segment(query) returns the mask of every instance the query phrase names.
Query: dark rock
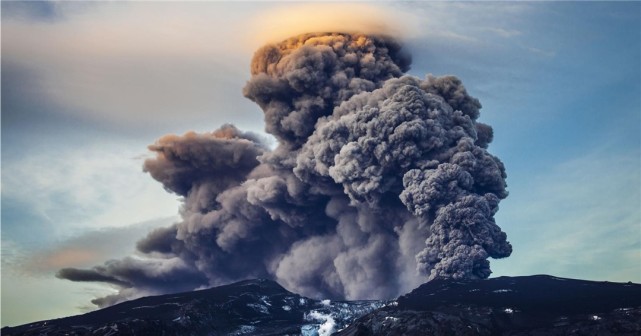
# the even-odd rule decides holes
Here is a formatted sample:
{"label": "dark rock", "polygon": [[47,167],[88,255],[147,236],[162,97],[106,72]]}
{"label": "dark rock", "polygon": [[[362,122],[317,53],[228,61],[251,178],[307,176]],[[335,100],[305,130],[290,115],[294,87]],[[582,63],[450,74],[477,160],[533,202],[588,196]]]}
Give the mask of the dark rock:
{"label": "dark rock", "polygon": [[522,277],[502,277],[485,280],[436,280],[425,284],[406,295],[399,297],[396,306],[389,306],[366,315],[337,334],[347,336],[364,335],[444,335],[641,335],[641,285],[566,279],[542,275]]}
{"label": "dark rock", "polygon": [[311,310],[325,308],[321,301],[305,298],[286,290],[275,282],[267,280],[248,280],[220,287],[184,293],[147,297],[122,303],[86,314],[53,320],[37,322],[15,327],[2,329],[2,336],[17,335],[239,335],[243,334],[258,335],[267,335],[300,334],[302,326],[309,323],[305,318],[305,314]]}
{"label": "dark rock", "polygon": [[[289,292],[275,282],[267,280],[250,280],[200,291],[141,298],[85,314],[54,320],[36,322],[15,327],[6,327],[1,330],[3,336],[16,335],[301,335],[318,335],[319,326],[326,322],[340,330],[336,335],[350,336],[393,335],[463,335],[641,335],[641,284],[585,281],[538,275],[521,277],[502,277],[484,280],[436,280],[425,284],[392,302],[371,301],[333,302],[329,303],[311,299]],[[318,320],[317,316],[324,316],[326,320]]]}

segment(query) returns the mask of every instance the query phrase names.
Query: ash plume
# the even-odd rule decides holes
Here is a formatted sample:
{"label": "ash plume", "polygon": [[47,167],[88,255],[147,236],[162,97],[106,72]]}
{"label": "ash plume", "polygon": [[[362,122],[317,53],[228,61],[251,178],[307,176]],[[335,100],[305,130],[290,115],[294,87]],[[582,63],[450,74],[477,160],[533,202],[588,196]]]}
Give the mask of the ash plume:
{"label": "ash plume", "polygon": [[278,146],[271,151],[257,135],[226,125],[211,133],[164,136],[148,148],[157,156],[146,161],[143,168],[169,191],[183,197],[182,221],[168,228],[157,229],[136,244],[140,256],[105,263],[88,270],[62,269],[57,276],[74,281],[102,281],[122,288],[118,294],[93,301],[101,307],[144,294],[163,293],[218,285],[248,278],[272,278],[292,291],[313,297],[359,299],[394,297],[425,281],[438,278],[486,278],[491,274],[488,258],[508,257],[513,249],[493,218],[500,200],[507,196],[504,165],[486,150],[493,137],[491,126],[478,122],[480,102],[468,95],[460,80],[452,76],[418,78],[404,75],[410,64],[410,57],[393,38],[360,34],[328,33],[302,35],[258,49],[251,64],[251,77],[242,92],[264,111],[266,130],[278,140]]}

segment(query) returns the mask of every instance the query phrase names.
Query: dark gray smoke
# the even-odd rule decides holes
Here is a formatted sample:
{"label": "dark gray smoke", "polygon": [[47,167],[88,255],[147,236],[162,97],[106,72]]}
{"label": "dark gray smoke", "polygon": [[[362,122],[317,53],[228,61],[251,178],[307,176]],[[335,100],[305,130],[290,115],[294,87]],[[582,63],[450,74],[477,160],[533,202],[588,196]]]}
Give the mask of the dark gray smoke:
{"label": "dark gray smoke", "polygon": [[486,150],[493,137],[491,126],[477,122],[481,106],[478,100],[469,96],[458,78],[450,76],[421,79],[403,75],[411,61],[398,42],[390,38],[355,34],[332,33],[303,35],[259,49],[251,63],[252,76],[244,89],[244,95],[258,104],[265,113],[266,130],[277,138],[278,146],[270,151],[255,134],[241,132],[229,124],[210,134],[189,133],[183,136],[165,136],[149,148],[158,156],[145,162],[144,168],[169,191],[184,197],[181,223],[154,231],[136,245],[142,257],[107,262],[90,270],[62,269],[57,276],[74,281],[101,281],[121,287],[119,294],[93,301],[104,306],[137,295],[195,289],[253,277],[273,278],[289,289],[307,296],[356,299],[393,297],[427,280],[438,278],[486,278],[491,274],[488,258],[509,257],[512,248],[493,219],[500,200],[507,196],[504,166]]}

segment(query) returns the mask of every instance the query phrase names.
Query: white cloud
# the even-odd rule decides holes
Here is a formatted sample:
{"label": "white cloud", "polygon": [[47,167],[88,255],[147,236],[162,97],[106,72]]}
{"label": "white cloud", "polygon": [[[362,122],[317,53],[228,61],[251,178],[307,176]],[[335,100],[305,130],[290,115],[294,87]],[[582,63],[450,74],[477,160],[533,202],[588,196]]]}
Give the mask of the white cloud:
{"label": "white cloud", "polygon": [[178,216],[151,220],[143,222],[117,227],[84,230],[80,231],[68,238],[56,241],[50,246],[31,247],[27,248],[10,240],[3,238],[2,245],[2,267],[5,273],[28,277],[53,278],[56,272],[62,268],[70,267],[81,268],[89,268],[108,260],[122,258],[137,253],[135,249],[136,243],[154,229],[160,227],[167,227],[179,220]]}
{"label": "white cloud", "polygon": [[[58,20],[28,20],[17,18],[3,18],[3,56],[6,61],[37,75],[41,92],[62,109],[50,111],[90,121],[109,124],[116,127],[155,128],[166,129],[168,125],[183,129],[204,124],[210,129],[224,123],[231,122],[244,129],[258,131],[263,128],[262,113],[254,103],[243,97],[242,88],[249,77],[250,62],[254,51],[265,43],[312,30],[338,29],[379,30],[416,23],[416,17],[376,5],[354,4],[327,4],[309,5],[208,2],[175,3],[171,2],[153,2],[113,3],[101,2],[90,6],[62,3],[55,5]],[[397,33],[409,33],[409,29],[400,29]]]}
{"label": "white cloud", "polygon": [[[55,151],[28,153],[21,158],[3,162],[2,173],[2,199],[20,202],[31,212],[53,224],[53,228],[42,228],[48,230],[47,234],[64,235],[81,230],[121,226],[156,218],[160,218],[177,215],[179,203],[177,196],[166,192],[160,184],[142,171],[142,160],[145,146],[140,143],[114,142],[110,144],[79,144],[77,148],[70,149],[56,148]],[[20,223],[2,223],[6,225],[20,225]]]}
{"label": "white cloud", "polygon": [[421,43],[450,53],[475,55],[484,49],[493,51],[500,42],[495,37],[519,37],[521,19],[533,9],[528,4],[421,3],[315,4],[202,2],[182,3],[165,2],[99,3],[88,6],[62,2],[54,6],[59,19],[52,20],[3,19],[3,56],[6,61],[36,74],[39,79],[40,91],[61,108],[49,112],[121,127],[166,129],[170,126],[183,131],[198,124],[210,129],[229,121],[244,129],[258,131],[263,128],[262,114],[256,105],[242,96],[241,90],[249,76],[249,65],[253,51],[266,42],[285,38],[290,35],[315,30],[382,30],[414,40],[422,39]]}
{"label": "white cloud", "polygon": [[248,4],[202,3],[140,3],[102,3],[79,10],[71,3],[58,7],[61,18],[53,21],[41,20],[3,19],[3,58],[36,74],[42,91],[55,103],[66,108],[59,111],[75,117],[123,127],[141,127],[177,125],[184,127],[210,120],[213,126],[233,121],[242,126],[261,128],[262,115],[256,106],[242,96],[241,89],[249,75],[249,63],[253,50],[248,29],[243,29],[246,14],[254,9]]}
{"label": "white cloud", "polygon": [[420,18],[409,11],[404,10],[382,3],[315,3],[293,4],[277,4],[248,20],[249,28],[253,33],[253,43],[256,48],[267,42],[277,42],[302,33],[332,31],[357,32],[373,34],[384,34],[393,36],[397,38],[407,38],[419,36],[423,34],[420,28]]}

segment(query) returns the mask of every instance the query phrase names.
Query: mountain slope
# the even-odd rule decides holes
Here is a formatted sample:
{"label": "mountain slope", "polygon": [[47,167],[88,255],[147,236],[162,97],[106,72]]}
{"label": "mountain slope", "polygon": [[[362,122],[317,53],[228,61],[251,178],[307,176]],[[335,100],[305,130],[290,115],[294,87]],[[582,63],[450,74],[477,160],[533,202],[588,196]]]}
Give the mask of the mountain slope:
{"label": "mountain slope", "polygon": [[298,335],[305,330],[313,333],[325,324],[344,327],[357,318],[383,305],[377,301],[334,302],[314,300],[289,292],[275,282],[268,280],[261,279],[243,281],[236,283],[204,290],[175,294],[147,297],[122,303],[86,314],[53,320],[36,322],[15,327],[2,328],[2,336],[15,335],[246,335]]}
{"label": "mountain slope", "polygon": [[455,281],[451,280],[436,280],[422,285],[408,294],[398,298],[396,306],[389,306],[366,315],[338,334],[346,336],[385,335],[600,335],[641,335],[641,285],[577,280],[541,275],[518,277],[502,277],[484,280]]}
{"label": "mountain slope", "polygon": [[86,314],[2,329],[2,335],[285,335],[323,336],[338,331],[337,335],[350,336],[393,335],[641,335],[641,285],[577,280],[540,275],[517,277],[502,277],[484,280],[435,280],[425,284],[392,302],[370,301],[334,302],[314,300],[289,292],[275,282],[267,280],[250,280],[199,291],[142,298],[126,302]]}

